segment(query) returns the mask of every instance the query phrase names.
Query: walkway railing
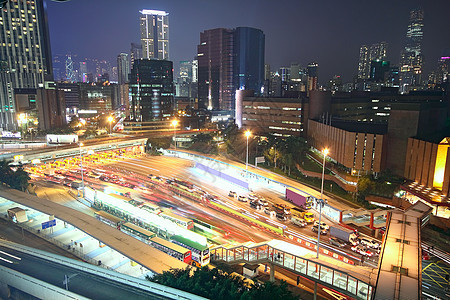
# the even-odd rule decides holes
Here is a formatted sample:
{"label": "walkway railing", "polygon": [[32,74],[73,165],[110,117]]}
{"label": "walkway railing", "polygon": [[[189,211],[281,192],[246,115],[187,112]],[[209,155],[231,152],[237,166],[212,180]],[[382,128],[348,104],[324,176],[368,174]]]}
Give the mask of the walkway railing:
{"label": "walkway railing", "polygon": [[221,246],[211,249],[211,260],[221,260],[231,263],[247,262],[252,263],[259,263],[270,262],[283,268],[305,276],[307,278],[335,289],[349,296],[359,299],[371,299],[373,287],[366,283],[344,272],[338,271],[323,264],[291,254],[285,251],[273,247],[267,244],[260,244],[252,246],[247,246],[241,245],[228,248]]}

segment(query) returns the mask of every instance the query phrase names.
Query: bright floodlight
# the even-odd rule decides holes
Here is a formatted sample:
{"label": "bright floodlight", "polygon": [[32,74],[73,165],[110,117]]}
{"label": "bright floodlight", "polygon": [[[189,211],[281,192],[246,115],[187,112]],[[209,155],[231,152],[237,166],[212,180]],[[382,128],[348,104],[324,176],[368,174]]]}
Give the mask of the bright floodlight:
{"label": "bright floodlight", "polygon": [[171,124],[173,125],[171,126],[175,126],[173,127],[177,126],[178,122],[177,120],[173,120]]}
{"label": "bright floodlight", "polygon": [[114,118],[111,116],[108,117],[108,122],[111,122],[109,123],[113,122]]}
{"label": "bright floodlight", "polygon": [[245,131],[245,135],[246,137],[250,137],[251,136],[251,132],[252,131],[249,130]]}
{"label": "bright floodlight", "polygon": [[323,153],[326,157],[328,155],[329,151],[326,147],[323,151]]}
{"label": "bright floodlight", "polygon": [[82,144],[84,143],[80,142],[80,147],[84,145]]}

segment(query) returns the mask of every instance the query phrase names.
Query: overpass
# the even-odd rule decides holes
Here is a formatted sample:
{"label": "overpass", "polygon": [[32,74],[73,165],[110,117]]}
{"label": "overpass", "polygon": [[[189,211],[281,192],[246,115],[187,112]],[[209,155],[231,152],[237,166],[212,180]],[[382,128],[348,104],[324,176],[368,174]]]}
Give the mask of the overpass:
{"label": "overpass", "polygon": [[166,286],[116,272],[76,260],[57,255],[4,240],[0,240],[0,282],[7,286],[0,286],[0,294],[9,294],[13,288],[41,299],[135,299],[206,299],[195,295]]}

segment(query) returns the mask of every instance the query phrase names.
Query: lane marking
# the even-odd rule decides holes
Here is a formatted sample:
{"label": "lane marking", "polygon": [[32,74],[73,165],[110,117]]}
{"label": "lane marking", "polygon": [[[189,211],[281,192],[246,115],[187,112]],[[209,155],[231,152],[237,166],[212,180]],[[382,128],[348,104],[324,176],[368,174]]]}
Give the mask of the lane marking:
{"label": "lane marking", "polygon": [[21,260],[21,258],[5,252],[0,250],[0,254],[1,253],[5,255],[9,256],[18,260]]}

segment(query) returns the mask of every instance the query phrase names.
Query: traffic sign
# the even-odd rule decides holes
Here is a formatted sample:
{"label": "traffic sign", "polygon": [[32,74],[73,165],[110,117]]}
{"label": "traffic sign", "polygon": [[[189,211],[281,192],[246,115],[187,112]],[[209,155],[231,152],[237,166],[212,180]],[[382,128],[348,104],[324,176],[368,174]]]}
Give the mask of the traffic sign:
{"label": "traffic sign", "polygon": [[46,222],[41,223],[42,227],[42,229],[46,229],[51,227],[56,226],[56,219],[51,220]]}

